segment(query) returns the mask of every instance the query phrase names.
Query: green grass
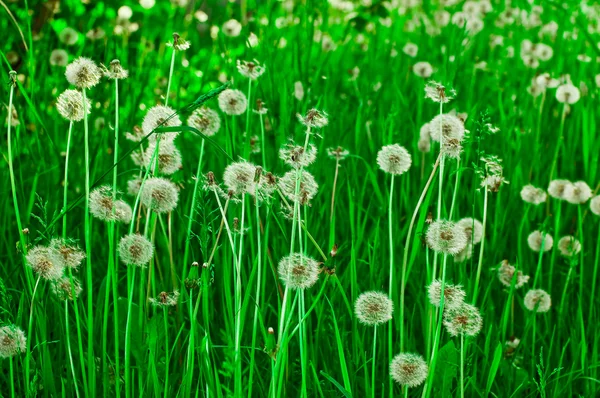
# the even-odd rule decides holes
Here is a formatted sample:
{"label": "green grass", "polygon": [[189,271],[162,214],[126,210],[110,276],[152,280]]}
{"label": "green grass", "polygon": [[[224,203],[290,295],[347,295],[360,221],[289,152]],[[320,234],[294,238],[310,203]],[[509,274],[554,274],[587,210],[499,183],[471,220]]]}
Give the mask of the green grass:
{"label": "green grass", "polygon": [[[484,28],[474,35],[451,23],[439,32],[421,23],[442,7],[435,1],[401,12],[375,1],[350,15],[323,1],[288,2],[270,1],[219,2],[212,0],[177,7],[162,1],[149,10],[128,1],[139,29],[125,36],[114,33],[120,2],[60,2],[60,12],[49,18],[45,2],[2,2],[0,61],[3,78],[0,94],[3,135],[0,189],[0,326],[15,324],[27,334],[26,352],[0,360],[0,394],[7,397],[40,396],[289,397],[460,396],[464,369],[464,397],[592,397],[600,395],[598,267],[600,263],[599,220],[588,204],[576,205],[550,197],[540,206],[524,203],[519,192],[527,183],[546,189],[552,178],[584,181],[595,191],[599,186],[598,93],[598,8],[587,9],[579,2],[534,1],[543,8],[542,24],[558,23],[556,38],[540,34],[541,26],[526,26],[521,19],[501,27],[495,24],[505,10],[504,2],[493,1],[493,10],[483,17]],[[153,105],[168,103],[185,120],[199,98],[221,115],[221,130],[209,139],[193,128],[159,128],[154,134],[181,131],[175,142],[183,158],[182,168],[169,177],[180,189],[177,209],[163,215],[150,211],[134,196],[126,195],[128,180],[160,174],[135,165],[129,156],[140,144],[126,139]],[[298,180],[308,171],[320,186],[309,207],[274,192],[271,198],[259,203],[249,194],[227,200],[204,188],[210,170],[221,185],[226,165],[243,158],[280,177],[290,170],[278,153],[290,140],[303,147],[313,143],[318,149],[317,162],[295,172]],[[57,113],[56,97],[69,87],[63,66],[50,65],[50,52],[59,48],[67,50],[70,62],[81,55],[108,66],[116,58],[130,74],[117,84],[105,78],[84,93],[93,103],[87,121],[70,124]],[[440,113],[440,106],[424,97],[425,80],[411,69],[420,60],[433,65],[432,79],[455,89],[458,95],[441,110],[467,114],[461,162],[446,157],[438,163],[439,144],[434,141],[428,154],[418,150],[419,129]],[[29,249],[63,236],[73,239],[89,256],[71,276],[80,279],[83,291],[76,300],[63,302],[52,291],[51,283],[37,277],[24,259]],[[435,253],[422,243],[430,218],[485,218],[485,238],[465,263]],[[444,273],[444,282],[463,285],[468,302],[479,308],[484,324],[478,336],[452,337],[440,323],[441,313],[429,303],[426,286]],[[108,223],[87,216],[86,189],[113,184],[135,211],[132,224]],[[300,251],[321,263],[318,283],[305,291],[286,289],[277,271],[281,258]],[[390,292],[395,306],[392,321],[374,330],[355,319],[354,302],[360,293],[371,290]],[[388,376],[391,357],[401,352],[421,354],[429,364],[428,380],[416,388],[402,388]],[[154,243],[154,256],[146,269],[123,265],[117,249],[121,237],[137,230]],[[536,98],[527,91],[534,77],[544,72],[583,88],[581,99],[565,111],[552,88]],[[376,158],[381,146],[400,143],[413,156],[410,171],[393,178],[378,168]],[[230,117],[219,110],[217,98],[200,98],[226,82],[250,97],[247,112]],[[501,157],[505,183],[494,193],[480,189],[483,155]],[[519,57],[523,40],[551,45],[554,57],[532,70]],[[500,284],[496,270],[505,259],[531,278],[521,289]],[[534,314],[522,304],[526,292],[533,288],[548,291],[553,305],[547,313]],[[242,17],[242,8],[250,12],[239,37],[211,36],[211,28]],[[554,237],[554,248],[541,255],[529,249],[526,237],[537,228]],[[296,116],[314,108],[328,113],[328,126],[307,132]],[[267,71],[254,82],[238,74],[236,60],[257,60]],[[580,254],[568,259],[559,253],[557,242],[564,235],[574,235],[583,245]],[[177,289],[180,294],[176,307],[155,307],[147,300]],[[188,50],[177,52],[167,45],[175,31],[192,44]],[[75,45],[62,44],[58,36],[68,26],[80,33]],[[327,149],[342,146],[350,154],[339,162],[327,155]],[[90,41],[84,34],[94,27],[106,30],[105,38]],[[9,128],[6,111],[13,103],[19,124]],[[414,59],[401,50],[409,41],[420,48]],[[516,0],[514,6],[531,16],[530,2]],[[269,110],[264,116],[253,112],[259,98]],[[304,98],[294,97],[295,82],[303,83]],[[505,37],[502,46],[491,47],[492,35]],[[199,9],[209,14],[206,23],[194,16]],[[251,31],[259,40],[257,47],[246,42]],[[68,184],[65,189],[65,155],[68,149]],[[336,44],[334,51],[326,51],[327,36]],[[11,69],[17,72],[15,84],[9,84]],[[590,57],[590,63],[577,60],[580,53]],[[506,344],[513,339],[521,340],[515,348]],[[447,7],[453,15],[462,5]],[[491,134],[488,123],[500,129]]]}

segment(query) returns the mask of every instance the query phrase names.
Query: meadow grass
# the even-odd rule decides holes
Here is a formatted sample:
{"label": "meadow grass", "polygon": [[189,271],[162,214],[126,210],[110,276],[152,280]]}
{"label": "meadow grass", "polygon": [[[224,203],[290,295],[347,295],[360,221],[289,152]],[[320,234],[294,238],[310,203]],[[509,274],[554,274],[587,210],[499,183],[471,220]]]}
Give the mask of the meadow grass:
{"label": "meadow grass", "polygon": [[[8,2],[0,2],[0,26],[5,34],[0,50],[3,141],[0,192],[0,396],[321,397],[594,397],[600,395],[600,315],[599,306],[600,228],[598,111],[600,7],[590,2],[516,1],[375,1],[143,1],[135,2],[60,2]],[[98,64],[99,81],[78,85],[90,70],[64,74],[82,56]],[[73,100],[75,117],[66,119],[56,99],[67,89],[80,90]],[[360,304],[359,295],[373,291],[379,299]]]}

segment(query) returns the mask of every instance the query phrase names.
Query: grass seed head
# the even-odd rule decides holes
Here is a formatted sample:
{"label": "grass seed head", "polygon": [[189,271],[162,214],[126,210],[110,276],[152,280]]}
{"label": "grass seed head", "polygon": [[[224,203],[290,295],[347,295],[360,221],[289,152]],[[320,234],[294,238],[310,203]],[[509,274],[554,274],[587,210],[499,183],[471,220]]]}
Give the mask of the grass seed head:
{"label": "grass seed head", "polygon": [[374,291],[370,291],[360,294],[355,303],[355,314],[359,321],[364,324],[370,326],[376,326],[387,322],[392,319],[393,307],[393,302],[385,293]]}
{"label": "grass seed head", "polygon": [[422,384],[428,376],[428,366],[427,364],[421,355],[410,353],[401,353],[394,357],[390,365],[390,375],[395,382],[401,385],[414,388]]}

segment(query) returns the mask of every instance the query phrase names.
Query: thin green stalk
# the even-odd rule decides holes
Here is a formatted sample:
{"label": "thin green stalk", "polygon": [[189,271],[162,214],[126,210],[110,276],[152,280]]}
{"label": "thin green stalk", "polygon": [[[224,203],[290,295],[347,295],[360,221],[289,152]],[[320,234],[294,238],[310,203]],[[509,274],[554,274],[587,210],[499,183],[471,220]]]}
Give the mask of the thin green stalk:
{"label": "thin green stalk", "polygon": [[597,300],[596,293],[595,295],[596,290],[596,286],[598,279],[598,271],[600,263],[600,227],[599,225],[598,237],[596,249],[596,253],[592,280],[592,284],[590,298],[589,311],[588,320],[588,324],[591,324],[594,307]]}
{"label": "thin green stalk", "polygon": [[[79,391],[72,353],[70,338],[69,322],[68,301],[67,299],[64,300],[65,308],[65,319],[66,335],[67,347],[72,376],[73,383],[77,397],[80,397]],[[12,381],[12,372],[11,373],[11,383]],[[11,359],[11,366],[12,364],[12,357]],[[13,394],[14,396],[14,391]],[[12,370],[12,366],[11,369]]]}
{"label": "thin green stalk", "polygon": [[175,57],[176,51],[174,46],[173,46],[169,72],[167,87],[167,91],[165,99],[165,106],[168,106],[169,99],[171,86],[174,67]]}
{"label": "thin green stalk", "polygon": [[[9,360],[9,366],[10,384],[11,394],[11,398],[15,398],[16,397],[15,392],[15,384],[14,386],[15,380],[14,376],[13,361],[13,356],[11,356]],[[8,108],[11,109],[13,108]]]}
{"label": "thin green stalk", "polygon": [[474,290],[473,295],[473,304],[476,304],[479,291],[478,291],[483,261],[485,242],[486,226],[487,220],[488,198],[488,191],[487,186],[484,190],[484,204],[482,226],[482,235],[480,244],[480,248],[479,257]]}
{"label": "thin green stalk", "polygon": [[183,269],[182,278],[187,278],[189,253],[191,245],[190,243],[192,228],[194,220],[195,210],[199,183],[201,179],[201,174],[204,151],[205,140],[201,140],[200,154],[198,162],[194,185],[194,189],[192,195],[192,199],[188,216],[188,222],[186,234],[186,242],[184,251],[183,262]]}
{"label": "thin green stalk", "polygon": [[[35,298],[37,290],[41,278],[42,277],[38,276],[33,292],[30,306],[28,326],[28,330],[27,337],[30,341],[30,344],[33,343],[34,339],[32,332],[33,320],[33,310],[35,302]],[[30,360],[32,355],[31,351],[28,351],[25,357],[25,387],[28,391],[30,385],[29,381],[30,369]]]}
{"label": "thin green stalk", "polygon": [[401,289],[400,320],[400,341],[401,347],[400,351],[404,353],[404,321],[406,276],[406,272],[408,261],[408,254],[411,240],[412,232],[415,222],[421,206],[424,200],[437,169],[440,163],[441,153],[436,160],[431,173],[424,187],[418,202],[413,213],[409,227],[404,247],[403,254]]}
{"label": "thin green stalk", "polygon": [[89,373],[88,371],[90,393],[95,394],[95,370],[93,364],[95,363],[94,350],[94,332],[93,297],[92,274],[92,266],[91,261],[92,257],[91,240],[91,229],[89,209],[90,181],[90,170],[91,166],[90,162],[89,139],[89,130],[87,114],[87,106],[86,89],[82,87],[83,103],[84,125],[85,161],[85,200],[84,221],[86,256],[86,271],[87,281],[86,285],[87,293],[87,318],[88,340],[88,361]]}
{"label": "thin green stalk", "polygon": [[168,325],[167,306],[163,306],[163,317],[165,333],[164,332],[165,338],[165,368],[164,391],[164,396],[165,398],[169,397],[169,364],[170,360],[169,349],[170,348],[169,343],[169,335],[168,331],[169,331]]}
{"label": "thin green stalk", "polygon": [[300,352],[301,372],[301,397],[305,398],[308,397],[307,389],[306,350],[306,336],[305,334],[306,330],[302,321],[304,317],[304,290],[299,289],[299,293],[300,297],[298,308],[299,334],[299,348]]}
{"label": "thin green stalk", "polygon": [[[390,300],[394,301],[393,292],[393,272],[394,266],[393,229],[393,200],[394,174],[391,175],[388,211],[388,222],[389,256],[389,286],[388,291]],[[391,363],[393,356],[393,320],[388,321],[388,363]],[[393,390],[393,383],[390,378],[389,383],[390,394]],[[403,326],[401,326],[401,330],[403,333]],[[401,317],[401,321],[403,324],[403,320]]]}
{"label": "thin green stalk", "polygon": [[376,388],[376,353],[377,329],[377,325],[374,326],[373,339],[373,344],[372,365],[372,393],[370,397],[375,398]]}
{"label": "thin green stalk", "polygon": [[[261,239],[260,216],[258,198],[255,197],[255,204],[256,226],[255,228],[257,236],[257,277],[255,299],[255,303],[253,323],[252,341],[250,363],[250,372],[248,386],[248,397],[252,397],[253,381],[255,362],[255,354],[257,331],[258,317],[261,306],[260,300],[262,272],[262,254]],[[257,182],[255,189],[258,192],[258,184]]]}
{"label": "thin green stalk", "polygon": [[458,190],[459,189],[455,189],[459,186],[460,178],[460,157],[456,159],[456,174],[455,187],[452,198],[451,206],[449,215],[448,219],[451,220],[453,219],[453,215],[455,207]]}
{"label": "thin green stalk", "polygon": [[63,193],[63,211],[65,212],[63,215],[63,220],[62,235],[64,241],[67,237],[67,212],[66,212],[68,201],[68,178],[69,162],[70,148],[72,132],[73,124],[72,119],[69,123],[67,142],[66,152],[65,159],[64,184]]}
{"label": "thin green stalk", "polygon": [[134,266],[132,269],[132,274],[131,283],[128,287],[128,291],[129,295],[128,300],[128,308],[126,320],[125,341],[125,383],[126,397],[128,398],[132,396],[131,374],[130,370],[131,366],[130,361],[130,330],[131,312],[135,282],[136,267]]}
{"label": "thin green stalk", "polygon": [[259,117],[261,132],[261,136],[262,164],[263,168],[267,168],[266,160],[265,145],[265,132],[263,118],[263,114],[259,112]]}
{"label": "thin green stalk", "polygon": [[240,230],[240,235],[239,250],[237,262],[235,262],[236,278],[235,303],[235,309],[236,313],[235,320],[235,362],[236,366],[235,371],[235,395],[239,397],[242,395],[242,373],[240,345],[241,331],[242,294],[241,279],[241,263],[243,251],[244,226],[245,218],[245,193],[242,193],[241,207],[242,207]]}
{"label": "thin green stalk", "polygon": [[566,108],[567,104],[564,102],[562,111],[561,116],[559,131],[559,137],[556,146],[555,152],[552,163],[550,173],[550,180],[551,182],[555,173],[558,159],[560,152],[561,147],[563,143],[564,137],[564,127],[566,112]]}
{"label": "thin green stalk", "polygon": [[245,128],[246,144],[244,150],[244,157],[247,158],[250,152],[249,144],[251,135],[249,131],[249,125],[251,108],[250,103],[251,105],[251,95],[252,83],[252,79],[248,78],[248,94],[247,99],[248,105],[246,108],[246,119]]}
{"label": "thin green stalk", "polygon": [[464,335],[462,332],[460,335],[460,377],[461,383],[460,381],[461,387],[461,398],[464,398]]}

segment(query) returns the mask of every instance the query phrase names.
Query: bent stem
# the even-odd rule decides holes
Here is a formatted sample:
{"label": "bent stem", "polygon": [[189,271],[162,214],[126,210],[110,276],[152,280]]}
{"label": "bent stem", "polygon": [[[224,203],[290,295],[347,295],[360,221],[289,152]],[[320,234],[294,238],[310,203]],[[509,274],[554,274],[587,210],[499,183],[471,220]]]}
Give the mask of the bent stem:
{"label": "bent stem", "polygon": [[[389,294],[390,300],[394,301],[393,292],[393,270],[394,268],[393,263],[394,259],[393,244],[393,216],[392,209],[393,201],[394,179],[395,175],[391,175],[388,214],[388,226],[389,248]],[[393,333],[393,319],[388,324],[388,363],[391,363],[393,355],[392,335]],[[390,378],[389,383],[389,392],[393,391],[393,382]],[[403,324],[403,319],[401,319],[401,324]]]}
{"label": "bent stem", "polygon": [[68,192],[68,178],[69,162],[70,148],[72,132],[73,125],[73,121],[70,121],[69,126],[67,140],[67,144],[65,158],[64,184],[63,191],[63,225],[62,232],[63,240],[67,239],[67,216]]}
{"label": "bent stem", "polygon": [[487,220],[488,196],[488,190],[486,186],[484,189],[484,204],[482,226],[482,235],[480,244],[480,248],[478,264],[475,285],[473,295],[473,305],[476,305],[476,302],[478,294],[478,290],[482,267],[485,243],[486,224]]}

